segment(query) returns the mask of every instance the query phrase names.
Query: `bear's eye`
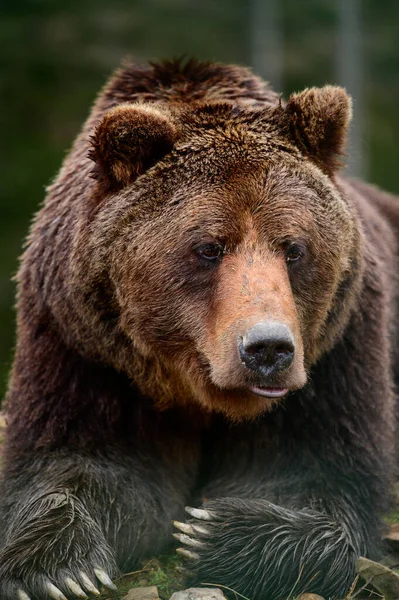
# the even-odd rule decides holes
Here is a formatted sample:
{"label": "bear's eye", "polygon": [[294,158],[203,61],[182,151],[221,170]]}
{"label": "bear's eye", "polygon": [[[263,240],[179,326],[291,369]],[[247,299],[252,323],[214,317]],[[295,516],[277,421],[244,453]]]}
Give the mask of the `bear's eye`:
{"label": "bear's eye", "polygon": [[297,261],[301,258],[303,254],[303,250],[302,249],[299,245],[295,244],[291,244],[286,250],[286,259],[287,263],[292,263]]}
{"label": "bear's eye", "polygon": [[224,248],[221,244],[215,243],[207,243],[196,247],[195,250],[196,254],[198,255],[200,259],[207,263],[217,263],[221,261],[224,253]]}

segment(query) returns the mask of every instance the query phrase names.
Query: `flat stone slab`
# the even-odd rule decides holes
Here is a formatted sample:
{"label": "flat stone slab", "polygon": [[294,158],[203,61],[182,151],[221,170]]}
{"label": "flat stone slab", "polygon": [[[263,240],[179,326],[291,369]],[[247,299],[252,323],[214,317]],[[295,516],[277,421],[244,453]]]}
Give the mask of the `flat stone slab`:
{"label": "flat stone slab", "polygon": [[395,572],[387,567],[363,557],[360,557],[357,561],[356,566],[356,570],[358,574],[365,582],[369,583],[383,596],[385,600],[395,600],[399,598],[399,575]]}
{"label": "flat stone slab", "polygon": [[217,588],[189,588],[175,593],[171,596],[170,600],[225,600],[225,597],[221,590]]}
{"label": "flat stone slab", "polygon": [[127,595],[123,597],[123,600],[159,600],[158,590],[156,586],[149,587],[141,587],[133,588],[129,591]]}

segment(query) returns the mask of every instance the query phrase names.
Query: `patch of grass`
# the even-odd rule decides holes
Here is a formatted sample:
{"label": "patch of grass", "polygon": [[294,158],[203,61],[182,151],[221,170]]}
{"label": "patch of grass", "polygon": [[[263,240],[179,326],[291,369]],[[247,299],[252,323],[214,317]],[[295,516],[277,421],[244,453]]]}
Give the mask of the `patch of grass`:
{"label": "patch of grass", "polygon": [[177,569],[181,564],[180,559],[174,554],[165,554],[150,560],[138,567],[136,571],[123,575],[120,579],[115,582],[119,591],[112,593],[108,592],[102,595],[100,599],[118,599],[127,594],[130,589],[138,587],[145,587],[156,586],[161,600],[169,600],[170,596],[175,592],[184,589],[184,577]]}
{"label": "patch of grass", "polygon": [[181,566],[181,560],[174,554],[170,554],[159,557],[160,567],[154,572],[149,584],[157,586],[159,594],[162,599],[168,600],[173,593],[184,588],[184,577],[181,572],[177,570],[177,567]]}

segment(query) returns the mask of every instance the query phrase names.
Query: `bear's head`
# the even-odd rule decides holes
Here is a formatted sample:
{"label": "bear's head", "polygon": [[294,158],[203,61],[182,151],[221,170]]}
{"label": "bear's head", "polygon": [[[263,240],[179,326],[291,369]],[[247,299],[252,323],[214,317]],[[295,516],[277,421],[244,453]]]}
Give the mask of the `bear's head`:
{"label": "bear's head", "polygon": [[228,101],[219,102],[122,104],[108,111],[93,133],[91,157],[95,162],[96,186],[91,199],[90,234],[86,249],[77,248],[88,256],[78,283],[91,299],[92,327],[105,334],[105,316],[99,324],[98,302],[92,300],[100,287],[102,303],[106,297],[113,333],[104,344],[106,360],[127,373],[143,392],[165,408],[174,403],[197,403],[209,410],[220,412],[235,420],[249,419],[269,409],[288,393],[306,385],[308,371],[321,355],[331,349],[348,320],[360,274],[360,234],[353,208],[341,192],[335,176],[352,112],[350,100],[343,88],[327,86],[292,95],[287,104],[253,107]]}

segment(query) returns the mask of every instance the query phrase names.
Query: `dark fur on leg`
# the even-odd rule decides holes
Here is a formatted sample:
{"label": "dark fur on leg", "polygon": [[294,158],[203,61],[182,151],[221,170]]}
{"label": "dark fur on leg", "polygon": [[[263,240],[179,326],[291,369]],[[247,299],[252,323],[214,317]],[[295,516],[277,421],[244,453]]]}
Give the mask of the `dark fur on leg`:
{"label": "dark fur on leg", "polygon": [[[145,466],[133,456],[126,455],[93,457],[58,452],[50,456],[37,456],[33,462],[18,465],[21,475],[6,476],[1,489],[2,498],[1,529],[3,536],[0,554],[0,594],[2,600],[15,600],[18,588],[24,591],[33,599],[49,598],[48,587],[51,582],[68,598],[75,597],[71,592],[68,578],[80,586],[82,590],[90,591],[85,582],[85,576],[98,588],[102,583],[95,570],[100,569],[111,579],[118,573],[118,568],[129,569],[144,557],[160,551],[171,542],[171,519],[182,516],[185,498],[174,484],[175,474],[168,478],[164,474],[159,460],[148,459]],[[154,474],[154,480],[148,480],[147,469]]]}
{"label": "dark fur on leg", "polygon": [[27,591],[32,598],[47,598],[49,594],[49,584],[55,585],[66,597],[70,597],[71,590],[67,578],[86,590],[85,576],[98,587],[94,569],[101,569],[112,579],[117,573],[114,554],[106,541],[99,525],[89,514],[83,502],[67,489],[61,489],[52,492],[33,494],[26,504],[21,503],[11,517],[5,545],[0,554],[1,567],[0,571],[1,589],[1,597],[5,600],[16,598],[17,589]]}
{"label": "dark fur on leg", "polygon": [[[0,491],[0,600],[15,600],[16,590],[21,589],[33,599],[48,600],[48,583],[55,585],[67,598],[74,597],[66,583],[68,576],[84,590],[90,591],[85,582],[85,575],[98,588],[101,582],[94,569],[101,568],[107,577],[114,577],[118,569],[129,569],[144,557],[160,551],[171,541],[171,519],[182,517],[193,483],[198,452],[196,437],[192,430],[183,429],[178,411],[160,413],[146,404],[125,376],[85,360],[65,347],[57,334],[50,327],[44,326],[27,332],[35,345],[37,362],[29,367],[25,353],[19,349],[16,358],[12,385],[7,399],[9,424],[5,452],[5,466]],[[183,431],[172,445],[164,433],[166,421],[172,430]],[[56,366],[52,360],[53,354],[59,358]]]}
{"label": "dark fur on leg", "polygon": [[326,597],[344,595],[354,578],[356,560],[362,540],[357,538],[355,530],[350,531],[330,516],[311,510],[289,510],[265,501],[224,498],[207,502],[202,508],[207,512],[190,510],[191,516],[200,516],[188,521],[188,527],[177,527],[186,533],[176,536],[189,552],[183,552],[189,560],[190,567],[195,573],[191,583],[203,583],[210,582],[229,586],[234,590],[254,600],[274,600],[286,596],[291,592],[296,596],[304,592],[315,592]]}

